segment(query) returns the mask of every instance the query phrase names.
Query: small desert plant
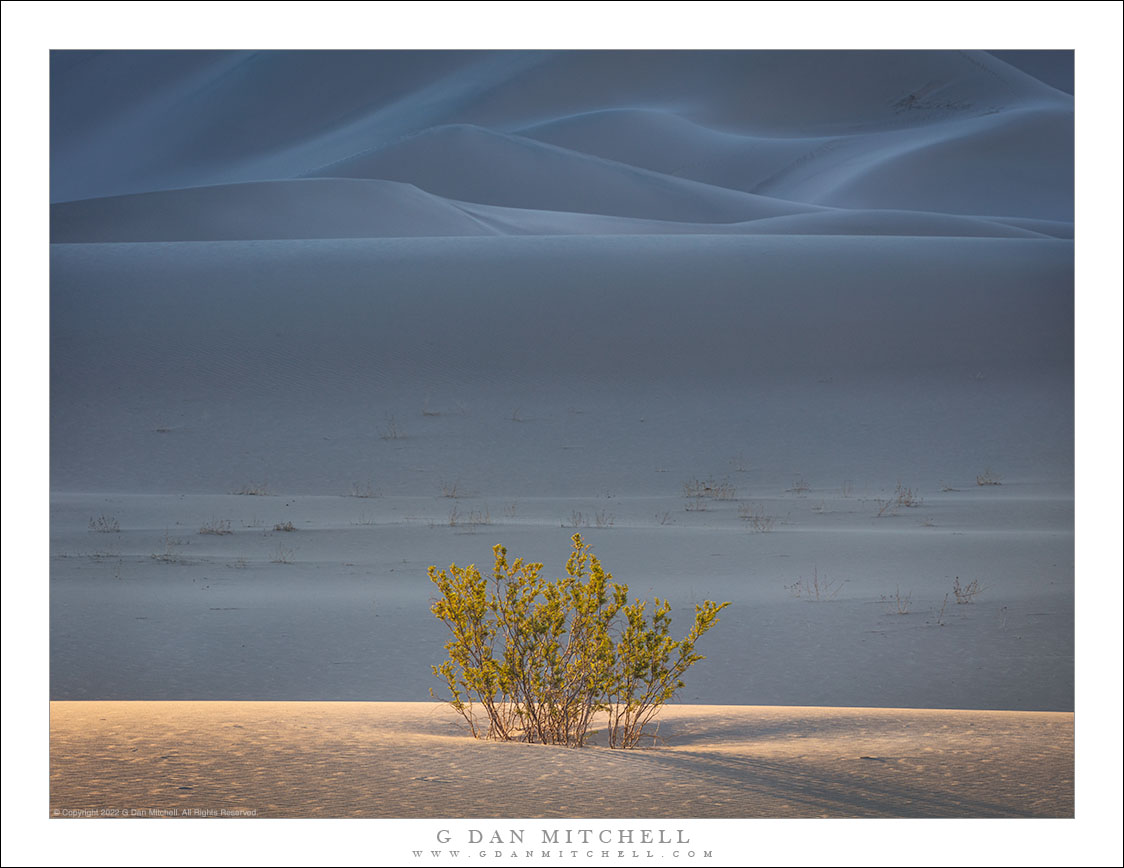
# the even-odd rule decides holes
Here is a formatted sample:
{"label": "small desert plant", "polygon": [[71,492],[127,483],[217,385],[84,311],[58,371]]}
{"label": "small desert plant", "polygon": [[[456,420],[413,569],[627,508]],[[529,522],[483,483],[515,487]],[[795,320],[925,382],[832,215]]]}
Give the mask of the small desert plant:
{"label": "small desert plant", "polygon": [[912,488],[904,487],[899,481],[895,491],[895,498],[897,505],[908,508],[914,508],[923,505],[923,500],[919,494],[915,493]]}
{"label": "small desert plant", "polygon": [[881,600],[887,607],[887,613],[894,615],[904,615],[909,614],[912,603],[912,593],[903,595],[900,590],[900,586],[898,586],[893,595],[882,595]]}
{"label": "small desert plant", "polygon": [[273,528],[274,532],[292,532],[296,530],[295,526],[291,520],[275,524]]}
{"label": "small desert plant", "polygon": [[983,591],[983,589],[978,580],[974,580],[970,583],[966,585],[962,585],[958,577],[954,578],[953,593],[957,604],[969,604],[974,603],[975,597]]}
{"label": "small desert plant", "polygon": [[903,486],[899,481],[892,496],[887,499],[878,499],[876,502],[878,506],[877,516],[895,515],[895,510],[900,507],[909,508],[915,508],[922,505],[923,499],[911,488]]}
{"label": "small desert plant", "polygon": [[183,562],[183,558],[175,551],[178,547],[185,545],[186,541],[182,538],[170,536],[170,531],[166,530],[163,540],[163,551],[151,555],[152,559],[165,563],[179,563]]}
{"label": "small desert plant", "polygon": [[946,623],[944,619],[945,613],[949,599],[949,594],[946,593],[939,611],[936,616],[936,624],[941,627],[945,626]]}
{"label": "small desert plant", "polygon": [[385,423],[380,429],[379,435],[382,440],[395,440],[404,439],[406,434],[393,415],[387,414],[385,418]]}
{"label": "small desert plant", "polygon": [[89,520],[89,529],[94,532],[105,533],[119,533],[120,529],[119,520],[115,517],[102,515]]}
{"label": "small desert plant", "polygon": [[995,486],[1001,484],[1001,478],[989,468],[976,476],[976,482],[978,486]]}
{"label": "small desert plant", "polygon": [[377,493],[373,487],[372,482],[361,483],[357,481],[352,483],[349,494],[352,497],[367,499],[377,497]]}
{"label": "small desert plant", "polygon": [[[615,519],[614,515],[603,509],[599,509],[592,517],[592,524],[598,528],[605,529],[613,526]],[[591,526],[591,517],[577,510],[573,510],[570,518],[568,524],[564,522],[562,527],[579,528]]]}
{"label": "small desert plant", "polygon": [[491,525],[493,522],[489,511],[486,507],[482,509],[471,509],[467,516],[460,512],[459,507],[455,506],[450,510],[448,522],[449,527],[455,527],[466,526],[472,529],[481,526]]}
{"label": "small desert plant", "polygon": [[765,513],[762,507],[744,504],[739,507],[738,515],[740,519],[748,523],[751,530],[762,533],[772,531],[776,522],[776,517]]}
{"label": "small desert plant", "polygon": [[818,579],[818,568],[814,568],[813,579],[809,581],[802,579],[796,581],[791,585],[784,586],[792,596],[814,602],[819,602],[835,599],[842,587],[842,583],[837,580]]}
{"label": "small desert plant", "polygon": [[727,480],[717,481],[711,478],[705,480],[693,479],[684,484],[684,496],[690,498],[708,498],[723,501],[732,501],[736,499],[736,488]]}
{"label": "small desert plant", "polygon": [[266,483],[247,483],[233,493],[237,495],[252,496],[268,496],[270,492]]}
{"label": "small desert plant", "polygon": [[222,520],[213,519],[200,527],[199,534],[224,535],[234,534],[231,528],[231,521],[226,519]]}
{"label": "small desert plant", "polygon": [[578,534],[574,534],[565,577],[550,582],[542,577],[543,564],[508,559],[506,549],[496,545],[491,583],[473,566],[428,569],[439,595],[430,608],[453,634],[445,646],[450,658],[432,669],[448,688],[451,706],[464,717],[474,736],[572,746],[584,746],[597,714],[608,715],[608,740],[611,748],[635,747],[659,709],[682,685],[682,674],[703,656],[694,651],[698,639],[718,621],[718,613],[729,604],[709,601],[696,606],[695,623],[683,641],[670,639],[670,603],[656,599],[649,619],[644,601],[628,602],[628,587],[615,583]]}
{"label": "small desert plant", "polygon": [[486,526],[491,525],[493,522],[489,508],[485,507],[481,509],[472,509],[469,514],[468,523],[471,527]]}

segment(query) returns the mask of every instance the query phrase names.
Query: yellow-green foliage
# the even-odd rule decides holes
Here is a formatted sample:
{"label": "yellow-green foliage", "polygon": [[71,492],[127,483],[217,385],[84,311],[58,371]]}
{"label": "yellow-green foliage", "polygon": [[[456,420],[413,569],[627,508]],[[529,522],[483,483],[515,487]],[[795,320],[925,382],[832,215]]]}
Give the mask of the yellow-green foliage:
{"label": "yellow-green foliage", "polygon": [[628,602],[628,587],[612,581],[579,533],[574,535],[564,577],[550,582],[542,577],[543,564],[508,559],[506,549],[497,544],[491,582],[473,565],[442,570],[430,566],[429,575],[440,593],[431,610],[453,633],[445,646],[450,658],[432,670],[448,687],[451,705],[464,716],[475,736],[581,747],[587,740],[595,714],[605,712],[610,747],[634,747],[661,706],[683,685],[682,675],[692,664],[705,658],[694,650],[697,640],[718,621],[718,612],[730,604],[708,601],[696,606],[695,624],[682,641],[670,638],[670,603],[655,599],[650,620],[643,601]]}

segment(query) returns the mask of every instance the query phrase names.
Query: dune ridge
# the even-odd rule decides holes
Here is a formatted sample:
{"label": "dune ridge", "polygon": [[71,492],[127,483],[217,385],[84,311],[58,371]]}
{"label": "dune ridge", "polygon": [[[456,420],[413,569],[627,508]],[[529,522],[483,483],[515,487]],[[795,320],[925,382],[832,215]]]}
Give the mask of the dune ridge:
{"label": "dune ridge", "polygon": [[[1072,221],[1072,177],[1049,168],[1072,161],[1072,99],[983,52],[561,52],[401,53],[396,56],[343,52],[213,54],[184,60],[143,52],[58,54],[52,175],[57,241],[138,240],[135,224],[183,208],[189,224],[193,200],[183,195],[135,200],[122,211],[119,195],[313,177],[400,181],[442,198],[483,205],[683,223],[724,223],[834,208],[907,210]],[[324,187],[283,185],[260,196],[287,198],[308,214],[283,229],[263,219],[259,233],[274,225],[274,237],[360,237],[478,233],[472,222],[448,218],[423,225],[418,211],[393,198],[371,203],[379,218],[356,214],[356,186],[338,185],[339,215],[325,212]],[[537,232],[575,232],[573,221],[560,225],[531,218]],[[128,79],[152,67],[152,92],[140,91]],[[76,210],[101,229],[79,230]],[[94,115],[95,99],[104,99],[106,114]]]}
{"label": "dune ridge", "polygon": [[[429,194],[410,183],[374,179],[310,178],[181,189],[56,204],[51,210],[51,233],[54,244],[180,241],[294,240],[368,238],[472,237],[482,235],[736,235],[741,234],[1031,238],[1072,237],[1072,224],[884,209],[825,209],[792,212],[781,203],[760,196],[735,205],[734,212],[685,215],[680,221],[657,217],[634,217],[578,211],[482,204]],[[755,216],[724,222],[692,222],[689,217],[741,216],[749,212]],[[573,203],[554,201],[558,207]]]}
{"label": "dune ridge", "polygon": [[382,180],[346,180],[332,178],[258,182],[163,191],[58,204],[52,208],[52,240],[57,243],[260,240],[339,238],[462,236],[493,234],[484,224],[451,203],[422,191],[412,185]]}

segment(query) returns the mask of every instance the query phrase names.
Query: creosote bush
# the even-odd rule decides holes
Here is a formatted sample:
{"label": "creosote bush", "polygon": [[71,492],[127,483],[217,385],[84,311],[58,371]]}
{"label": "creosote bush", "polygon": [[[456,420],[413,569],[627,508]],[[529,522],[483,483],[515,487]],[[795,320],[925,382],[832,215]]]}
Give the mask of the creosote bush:
{"label": "creosote bush", "polygon": [[579,534],[574,535],[564,577],[551,581],[542,576],[543,564],[509,559],[503,545],[493,547],[495,561],[490,581],[474,566],[428,570],[439,594],[430,609],[453,633],[445,648],[450,658],[432,669],[451,693],[450,705],[464,717],[475,737],[580,747],[590,738],[595,717],[606,720],[609,747],[634,748],[661,707],[683,686],[682,676],[691,665],[705,658],[694,650],[698,639],[718,621],[718,613],[731,603],[706,602],[696,605],[695,622],[684,639],[677,641],[670,637],[670,602],[655,599],[649,614],[647,602],[628,602],[628,587],[614,582]]}

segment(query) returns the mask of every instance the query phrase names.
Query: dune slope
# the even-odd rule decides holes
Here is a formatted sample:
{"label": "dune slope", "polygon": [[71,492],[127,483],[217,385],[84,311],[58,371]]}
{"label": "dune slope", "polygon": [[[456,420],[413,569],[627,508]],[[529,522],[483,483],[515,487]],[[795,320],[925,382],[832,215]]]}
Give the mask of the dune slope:
{"label": "dune slope", "polygon": [[489,235],[493,232],[452,204],[405,184],[376,180],[306,179],[191,188],[55,204],[51,214],[51,239],[57,243],[260,240],[271,239],[356,238],[408,235],[413,237]]}
{"label": "dune slope", "polygon": [[[105,810],[109,806],[189,816],[194,812],[253,812],[256,817],[586,817],[684,818],[847,817],[1073,817],[1072,714],[714,706],[673,706],[661,713],[661,744],[651,749],[615,751],[594,747],[578,750],[537,745],[478,742],[463,734],[450,710],[430,703],[96,703],[52,703],[51,813]],[[986,777],[977,772],[981,761],[989,767]]]}

